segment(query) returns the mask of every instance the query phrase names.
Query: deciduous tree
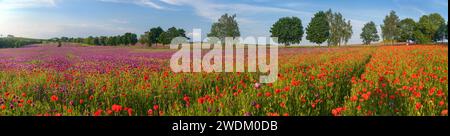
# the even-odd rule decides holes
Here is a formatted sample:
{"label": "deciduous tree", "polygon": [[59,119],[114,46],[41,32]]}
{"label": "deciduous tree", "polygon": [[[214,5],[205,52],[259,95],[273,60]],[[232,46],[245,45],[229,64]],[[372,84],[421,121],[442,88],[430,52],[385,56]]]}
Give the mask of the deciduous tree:
{"label": "deciduous tree", "polygon": [[282,17],[284,18],[280,18],[275,24],[274,23],[270,31],[271,33],[271,37],[278,37],[278,42],[281,43],[286,44],[284,45],[296,44],[300,43],[302,39],[304,33],[302,23],[300,19],[296,17]]}
{"label": "deciduous tree", "polygon": [[315,14],[313,18],[311,20],[306,29],[306,33],[307,33],[306,39],[312,42],[320,45],[321,44],[329,39],[330,33],[330,27],[326,13],[322,11],[319,11],[319,12]]}
{"label": "deciduous tree", "polygon": [[361,39],[362,39],[364,44],[369,45],[372,43],[370,42],[375,42],[379,40],[379,36],[377,31],[375,23],[371,21],[371,22],[368,23],[364,25],[364,27],[362,29],[362,33],[360,35]]}

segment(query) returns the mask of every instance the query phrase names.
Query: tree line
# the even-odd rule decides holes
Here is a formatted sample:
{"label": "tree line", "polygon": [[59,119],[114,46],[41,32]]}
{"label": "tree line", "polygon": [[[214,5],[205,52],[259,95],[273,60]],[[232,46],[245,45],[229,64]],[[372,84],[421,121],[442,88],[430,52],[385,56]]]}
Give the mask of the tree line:
{"label": "tree line", "polygon": [[0,37],[0,48],[19,48],[25,46],[25,45],[36,44],[42,43],[42,40],[34,39],[30,39],[26,38],[14,37],[13,35],[9,35],[6,37]]}
{"label": "tree line", "polygon": [[186,33],[184,29],[172,27],[165,31],[160,27],[155,27],[146,32],[138,38],[137,34],[131,33],[126,33],[122,35],[112,36],[101,36],[93,37],[95,36],[90,36],[86,38],[67,38],[69,37],[53,38],[48,41],[55,42],[59,42],[57,43],[64,42],[81,43],[83,44],[101,46],[113,46],[124,45],[122,46],[134,45],[138,43],[145,44],[149,46],[155,45],[158,43],[166,45],[166,44],[170,44],[171,40],[176,37],[187,37],[185,33]]}
{"label": "tree line", "polygon": [[149,46],[152,46],[157,44],[158,43],[165,45],[170,44],[171,40],[174,38],[179,37],[183,37],[188,38],[185,33],[187,32],[184,29],[172,27],[168,29],[165,31],[160,27],[154,27],[147,31],[140,37],[139,41],[141,44],[145,44]]}
{"label": "tree line", "polygon": [[[427,15],[423,15],[417,23],[412,18],[406,18],[401,21],[394,11],[391,11],[385,18],[381,27],[381,37],[385,43],[403,42],[425,44],[434,43],[448,39],[448,31],[447,29],[448,25],[440,14],[434,13]],[[306,39],[313,43],[320,45],[326,42],[328,46],[340,46],[343,44],[347,44],[353,34],[351,22],[352,21],[344,19],[341,13],[329,10],[327,11],[320,11],[314,14],[310,22],[306,28]],[[287,45],[300,43],[304,34],[302,22],[298,17],[283,17],[278,20],[271,28],[270,32],[272,37],[278,37],[279,42]],[[380,40],[376,25],[372,20],[364,25],[360,38],[362,39],[364,44],[371,44],[372,42],[376,42]]]}
{"label": "tree line", "polygon": [[[314,14],[306,28],[306,39],[313,43],[320,45],[326,42],[328,46],[340,46],[344,44],[346,45],[353,34],[352,26],[350,20],[346,20],[341,13],[337,12],[333,12],[331,9],[327,11],[320,11]],[[278,20],[271,28],[270,32],[272,37],[278,37],[279,43],[286,44],[284,45],[299,44],[303,37],[304,32],[301,20],[297,17],[283,17]]]}
{"label": "tree line", "polygon": [[49,40],[52,42],[65,42],[80,43],[89,45],[106,46],[129,45],[134,45],[138,42],[137,35],[132,33],[126,33],[122,35],[112,36],[101,36],[93,37],[95,36],[90,36],[86,38],[67,38],[69,37],[53,38]]}
{"label": "tree line", "polygon": [[[313,43],[320,45],[325,43],[329,46],[337,46],[346,45],[352,37],[353,33],[352,25],[350,20],[346,20],[341,13],[330,10],[324,11],[319,11],[314,14],[306,28],[303,27],[301,18],[295,17],[283,17],[273,24],[270,31],[272,37],[278,37],[278,42],[285,45],[298,44],[302,41],[304,34],[306,34],[306,39]],[[381,30],[381,38],[379,33],[378,35],[377,25],[372,21],[367,22],[362,29],[360,36],[364,44],[370,44],[373,42],[377,42],[382,38],[384,43],[388,43],[403,42],[425,44],[441,41],[448,39],[448,32],[447,28],[448,24],[440,14],[434,13],[427,15],[423,15],[417,22],[410,18],[406,18],[402,20],[397,16],[395,11],[391,11],[385,18],[380,26]],[[153,46],[159,44],[165,45],[170,44],[171,40],[176,37],[183,37],[188,38],[184,29],[172,27],[165,30],[160,27],[153,27],[139,37],[133,33],[126,33],[122,35],[112,36],[90,36],[86,38],[73,38],[63,37],[50,39],[51,42],[70,42],[101,46],[134,45],[139,42],[148,46]],[[216,37],[222,40],[226,37],[240,37],[239,25],[236,19],[236,15],[223,14],[218,20],[211,25],[211,29],[207,36],[210,37]],[[1,47],[19,47],[31,41],[9,41],[3,38],[0,42]]]}
{"label": "tree line", "polygon": [[[407,18],[400,20],[395,11],[391,11],[385,18],[381,27],[383,42],[386,43],[392,44],[396,42],[403,42],[423,44],[435,43],[443,40],[448,39],[448,29],[447,31],[448,24],[441,15],[437,13],[433,13],[426,15],[421,16],[418,22],[415,22],[412,18]],[[379,40],[376,29],[375,23],[369,22],[363,26],[363,31],[360,35],[366,45],[372,42]]]}

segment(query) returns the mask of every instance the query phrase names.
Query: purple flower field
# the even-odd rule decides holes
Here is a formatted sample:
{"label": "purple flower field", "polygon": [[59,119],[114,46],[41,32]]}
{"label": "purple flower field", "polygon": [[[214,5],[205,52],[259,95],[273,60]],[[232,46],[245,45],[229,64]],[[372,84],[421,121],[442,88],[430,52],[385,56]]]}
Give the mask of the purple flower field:
{"label": "purple flower field", "polygon": [[0,70],[29,70],[45,68],[59,71],[74,70],[89,72],[107,72],[112,69],[135,68],[141,66],[150,68],[159,69],[171,55],[174,51],[161,49],[160,51],[139,51],[143,49],[134,49],[122,47],[113,47],[91,46],[84,47],[75,45],[70,46],[58,47],[49,45],[45,46],[37,45],[24,48],[14,49],[4,49],[0,50]]}

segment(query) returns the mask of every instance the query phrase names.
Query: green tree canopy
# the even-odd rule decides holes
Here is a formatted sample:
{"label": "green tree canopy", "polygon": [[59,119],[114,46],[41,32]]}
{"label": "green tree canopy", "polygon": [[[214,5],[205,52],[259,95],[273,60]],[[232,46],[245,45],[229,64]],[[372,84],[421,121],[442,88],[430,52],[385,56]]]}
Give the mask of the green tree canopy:
{"label": "green tree canopy", "polygon": [[178,29],[174,27],[169,28],[167,31],[166,31],[162,33],[158,39],[158,42],[163,44],[166,45],[171,43],[172,39],[173,39],[177,37],[183,37],[187,38],[185,32],[185,30],[183,29]]}
{"label": "green tree canopy", "polygon": [[445,21],[441,15],[437,13],[433,13],[431,14],[422,16],[419,20],[418,25],[419,29],[428,40],[426,41],[432,41],[430,40],[437,41],[440,39],[436,37],[436,34],[441,26],[445,24]]}
{"label": "green tree canopy", "polygon": [[306,39],[314,43],[321,44],[327,40],[329,38],[330,34],[330,28],[327,16],[325,12],[321,11],[319,11],[319,12],[315,14],[313,18],[311,20],[306,29]]}
{"label": "green tree canopy", "polygon": [[236,15],[229,16],[228,14],[223,14],[218,20],[218,22],[213,23],[211,27],[211,32],[206,36],[211,37],[216,37],[222,40],[222,41],[225,40],[225,37],[239,37],[240,35],[239,27],[237,22],[236,19]]}
{"label": "green tree canopy", "polygon": [[331,9],[330,9],[326,12],[325,13],[328,21],[329,27],[329,35],[327,43],[329,47],[331,45],[336,46],[340,45],[339,46],[343,43],[345,43],[346,44],[351,37],[353,33],[352,28],[350,21],[346,21],[346,20],[341,13],[337,12],[333,13]]}
{"label": "green tree canopy", "polygon": [[135,45],[137,43],[138,39],[137,40],[137,35],[133,33],[125,33],[124,36],[124,44],[127,45],[132,44],[130,45]]}
{"label": "green tree canopy", "polygon": [[379,36],[377,31],[375,23],[371,21],[371,22],[365,24],[363,28],[362,29],[362,33],[360,35],[361,39],[362,39],[364,44],[370,45],[371,42],[375,42],[379,40]]}
{"label": "green tree canopy", "polygon": [[282,17],[284,18],[280,18],[275,24],[274,23],[270,31],[271,33],[271,37],[278,37],[278,42],[287,45],[300,43],[302,39],[304,33],[302,24],[301,20],[297,17]]}
{"label": "green tree canopy", "polygon": [[399,25],[400,35],[398,40],[402,42],[415,41],[414,34],[415,30],[417,29],[416,27],[416,23],[413,19],[409,18],[405,18],[399,22]]}
{"label": "green tree canopy", "polygon": [[100,39],[100,45],[106,46],[107,44],[107,37],[105,36],[101,36]]}
{"label": "green tree canopy", "polygon": [[147,30],[143,35],[142,34],[139,40],[141,42],[139,43],[146,44],[149,46],[153,46],[152,45],[157,43],[160,36],[164,31],[161,27],[153,27],[155,28],[151,28],[148,32]]}
{"label": "green tree canopy", "polygon": [[443,24],[438,30],[436,34],[436,40],[438,41],[442,41],[447,39],[448,41],[448,24]]}
{"label": "green tree canopy", "polygon": [[398,16],[397,16],[395,11],[391,11],[385,18],[383,21],[384,23],[385,24],[381,25],[382,33],[383,40],[389,42],[394,42],[394,40],[398,39],[400,33],[399,24],[400,20]]}
{"label": "green tree canopy", "polygon": [[349,19],[346,24],[345,22],[343,25],[342,32],[343,32],[342,39],[342,40],[345,44],[346,46],[348,42],[351,37],[352,37],[353,33],[351,22]]}

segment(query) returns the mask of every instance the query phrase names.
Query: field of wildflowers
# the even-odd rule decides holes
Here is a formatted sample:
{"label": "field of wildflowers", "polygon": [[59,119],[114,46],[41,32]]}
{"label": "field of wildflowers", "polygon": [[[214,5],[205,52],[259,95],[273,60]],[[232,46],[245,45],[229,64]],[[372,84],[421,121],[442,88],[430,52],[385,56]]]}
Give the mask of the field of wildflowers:
{"label": "field of wildflowers", "polygon": [[257,82],[259,78],[258,73],[172,73],[169,67],[169,59],[175,51],[166,49],[140,49],[121,47],[83,47],[74,45],[61,47],[36,45],[17,49],[0,49],[0,115],[13,116],[31,115],[36,116],[341,116],[395,116],[404,115],[408,116],[441,115],[447,116],[448,99],[448,46],[389,46],[367,47],[315,48],[280,48],[279,53],[279,73],[277,82],[269,84],[261,84]]}

